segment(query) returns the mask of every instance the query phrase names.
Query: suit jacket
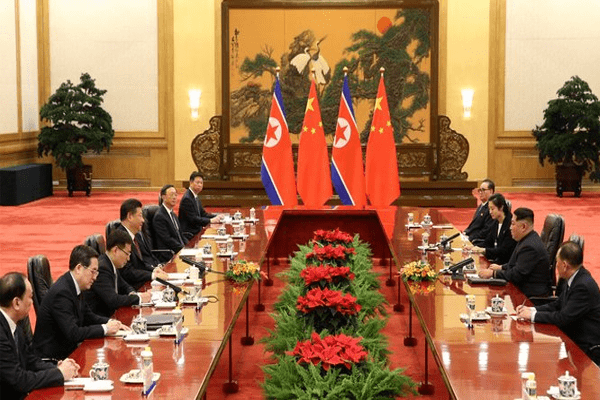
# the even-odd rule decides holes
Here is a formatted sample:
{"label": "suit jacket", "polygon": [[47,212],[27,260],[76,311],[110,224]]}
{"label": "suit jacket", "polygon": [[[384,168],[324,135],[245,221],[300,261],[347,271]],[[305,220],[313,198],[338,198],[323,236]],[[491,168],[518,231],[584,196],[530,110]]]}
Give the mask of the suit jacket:
{"label": "suit jacket", "polygon": [[517,243],[512,237],[510,230],[512,215],[511,213],[507,213],[498,233],[498,228],[499,222],[495,219],[490,228],[487,236],[482,246],[485,250],[484,254],[487,259],[500,265],[508,262]]}
{"label": "suit jacket", "polygon": [[139,297],[136,295],[128,295],[135,290],[121,277],[119,270],[116,275],[111,261],[106,254],[102,254],[98,259],[99,273],[90,290],[83,292],[84,298],[92,311],[100,316],[110,317],[114,314],[115,310],[121,307],[139,304]]}
{"label": "suit jacket", "polygon": [[[156,262],[153,264],[149,264],[144,257],[144,250],[147,246],[146,242],[141,239],[141,234],[139,231],[135,236],[140,248],[140,252],[135,245],[132,245],[132,253],[127,263],[119,272],[123,279],[136,290],[146,283],[152,280],[152,272],[154,268],[159,262],[154,258],[151,259]],[[126,232],[128,231],[122,224],[116,229],[120,229]],[[152,258],[151,251],[148,248],[148,252]]]}
{"label": "suit jacket", "polygon": [[591,346],[600,345],[600,291],[597,284],[587,269],[581,267],[573,279],[569,288],[565,281],[557,300],[551,303],[536,307],[535,322],[548,323],[556,325],[580,347],[587,354]]}
{"label": "suit jacket", "polygon": [[18,349],[4,314],[0,313],[0,398],[9,399],[23,399],[29,391],[39,388],[53,386],[59,386],[64,384],[63,376],[59,369],[52,363],[43,361],[33,353],[32,347],[27,345],[25,337],[22,332],[17,326],[15,333],[18,343]]}
{"label": "suit jacket", "polygon": [[502,266],[502,270],[496,271],[496,277],[509,281],[516,285],[527,297],[538,296],[547,296],[551,294],[551,287],[552,283],[549,258],[547,251],[538,234],[534,231],[532,231],[518,242],[508,262]]}
{"label": "suit jacket", "polygon": [[104,336],[104,331],[101,325],[107,323],[109,318],[98,315],[92,312],[86,302],[77,296],[75,283],[69,271],[66,271],[51,287],[43,299],[38,313],[34,338],[35,353],[41,357],[60,359],[68,357],[77,347],[79,343],[88,338],[99,338]]}
{"label": "suit jacket", "polygon": [[489,213],[489,209],[488,202],[484,203],[477,208],[469,225],[465,230],[464,234],[468,236],[471,243],[476,244],[476,242],[485,239],[491,226],[494,221]]}
{"label": "suit jacket", "polygon": [[[167,210],[164,206],[160,206],[153,219],[152,226],[154,240],[155,240],[157,249],[169,249],[176,253],[182,248],[184,244],[180,238],[182,238],[181,231],[175,227]],[[159,260],[166,262],[170,260],[172,256],[165,252],[158,255]],[[181,225],[175,213],[173,213],[174,218],[180,229]]]}
{"label": "suit jacket", "polygon": [[186,238],[190,238],[194,236],[202,230],[202,228],[210,224],[210,219],[217,215],[206,212],[201,203],[200,199],[195,197],[190,188],[184,194],[180,202],[179,209],[179,217],[181,224],[181,229]]}

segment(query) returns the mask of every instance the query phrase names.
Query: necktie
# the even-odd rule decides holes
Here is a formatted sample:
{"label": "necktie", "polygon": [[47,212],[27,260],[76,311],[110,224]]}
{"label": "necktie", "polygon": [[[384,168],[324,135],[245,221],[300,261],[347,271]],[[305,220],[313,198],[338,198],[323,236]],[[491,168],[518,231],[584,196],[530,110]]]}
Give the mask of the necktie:
{"label": "necktie", "polygon": [[139,244],[139,243],[136,236],[135,235],[133,241],[138,255],[140,259],[141,257],[141,250]]}
{"label": "necktie", "polygon": [[176,232],[177,232],[177,236],[182,246],[183,246],[183,242],[184,243],[180,233],[180,230],[173,212],[171,211],[170,213],[171,219],[175,228]]}
{"label": "necktie", "polygon": [[19,344],[18,331],[19,327],[17,327],[14,333],[14,339],[16,347],[17,353],[18,355],[20,351]]}

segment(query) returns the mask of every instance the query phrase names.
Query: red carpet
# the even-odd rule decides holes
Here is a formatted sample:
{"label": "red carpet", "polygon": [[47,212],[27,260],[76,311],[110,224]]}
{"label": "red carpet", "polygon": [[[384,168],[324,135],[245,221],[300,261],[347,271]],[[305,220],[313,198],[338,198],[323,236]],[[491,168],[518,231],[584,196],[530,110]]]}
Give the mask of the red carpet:
{"label": "red carpet", "polygon": [[[94,192],[90,198],[80,195],[69,198],[66,192],[56,192],[54,196],[16,207],[0,207],[0,274],[15,270],[25,273],[28,256],[44,254],[49,258],[55,279],[67,270],[70,251],[76,245],[82,243],[85,237],[93,233],[104,232],[106,222],[118,218],[120,204],[125,198],[136,197],[145,204],[156,203],[157,194],[152,192]],[[268,329],[273,327],[273,320],[268,315],[283,283],[275,278],[275,286],[263,289],[263,298],[268,310],[260,313],[250,309],[251,333],[257,343],[252,346],[242,347],[239,340],[245,333],[245,312],[242,313],[233,333],[234,375],[241,387],[237,394],[224,395],[221,388],[227,377],[227,352],[223,353],[222,360],[211,381],[208,392],[208,399],[263,399],[260,386],[263,376],[260,366],[269,362],[269,355],[264,353],[262,345],[258,342]],[[583,193],[581,198],[566,197],[561,199],[552,194],[511,194],[506,197],[512,201],[513,209],[522,206],[532,208],[536,214],[536,231],[541,229],[545,215],[551,212],[557,212],[563,215],[566,221],[566,237],[574,232],[584,236],[586,243],[585,263],[596,279],[600,281],[600,261],[595,251],[600,242],[600,236],[595,226],[600,210],[600,193]],[[406,368],[406,373],[416,381],[423,380],[423,364],[424,340],[417,324],[414,330],[420,344],[413,349],[403,346],[403,338],[408,332],[406,314],[394,313],[389,305],[390,319],[385,331],[389,341],[391,368],[400,367]],[[472,217],[474,209],[444,209],[443,213],[458,229],[464,229]],[[414,398],[447,399],[448,395],[434,363],[429,362],[430,381],[437,387],[434,396],[418,396]],[[387,299],[394,299],[395,289],[382,286]],[[255,289],[250,298],[251,307],[256,304],[257,294]]]}

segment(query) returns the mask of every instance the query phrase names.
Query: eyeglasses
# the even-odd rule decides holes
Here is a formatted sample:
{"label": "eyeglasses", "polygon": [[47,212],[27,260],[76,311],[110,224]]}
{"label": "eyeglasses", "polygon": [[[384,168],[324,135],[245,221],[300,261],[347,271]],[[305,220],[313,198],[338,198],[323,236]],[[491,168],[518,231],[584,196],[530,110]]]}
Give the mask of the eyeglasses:
{"label": "eyeglasses", "polygon": [[99,274],[99,270],[97,269],[91,269],[88,267],[83,266],[83,268],[87,270],[92,273],[93,276],[95,276]]}
{"label": "eyeglasses", "polygon": [[131,253],[132,252],[129,252],[117,246],[117,248],[123,252],[123,253],[127,255],[127,257],[130,257]]}

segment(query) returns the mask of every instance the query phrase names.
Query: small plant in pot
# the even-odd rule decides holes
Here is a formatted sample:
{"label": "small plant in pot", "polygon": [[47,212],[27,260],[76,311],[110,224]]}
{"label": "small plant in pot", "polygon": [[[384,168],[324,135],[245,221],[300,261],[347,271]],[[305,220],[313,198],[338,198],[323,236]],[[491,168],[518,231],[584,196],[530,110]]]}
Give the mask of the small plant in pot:
{"label": "small plant in pot", "polygon": [[539,162],[543,166],[545,160],[556,165],[557,195],[561,198],[564,191],[573,191],[578,198],[581,193],[581,182],[583,174],[588,173],[591,180],[595,182],[600,182],[600,103],[586,82],[575,75],[563,85],[557,92],[558,98],[549,101],[548,106],[544,113],[544,119],[542,125],[536,127],[532,132],[537,141],[536,147],[539,152]]}
{"label": "small plant in pot", "polygon": [[39,157],[51,155],[55,158],[56,165],[65,170],[67,174],[67,188],[71,197],[74,190],[84,190],[89,197],[91,190],[91,180],[92,174],[91,165],[83,165],[82,156],[89,151],[99,154],[105,149],[109,151],[114,135],[111,116],[101,106],[106,90],[98,89],[89,74],[83,73],[80,78],[80,83],[76,86],[69,80],[63,83],[40,109],[40,119],[47,124],[42,127],[38,139],[38,147],[37,151]]}

